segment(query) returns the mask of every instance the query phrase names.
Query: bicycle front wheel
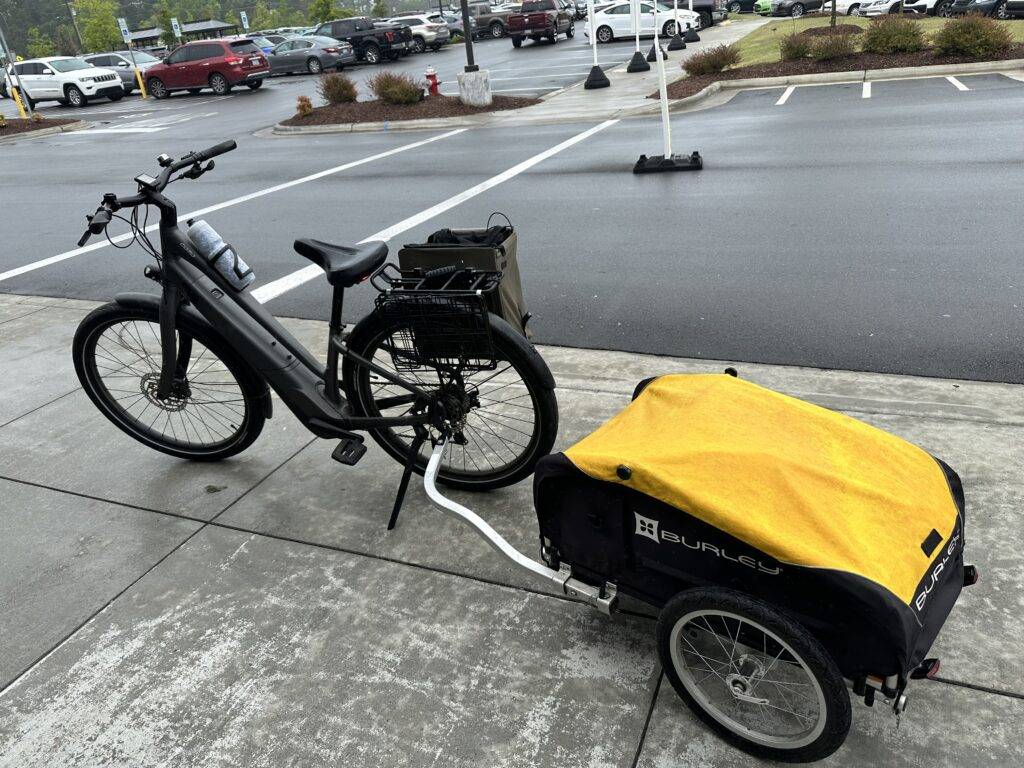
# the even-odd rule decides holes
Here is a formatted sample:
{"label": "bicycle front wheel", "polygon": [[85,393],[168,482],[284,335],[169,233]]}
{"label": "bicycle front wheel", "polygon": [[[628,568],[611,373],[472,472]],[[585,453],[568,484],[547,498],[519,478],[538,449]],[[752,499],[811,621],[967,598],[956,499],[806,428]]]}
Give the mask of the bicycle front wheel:
{"label": "bicycle front wheel", "polygon": [[[455,433],[444,451],[438,481],[448,486],[471,490],[487,490],[512,485],[530,475],[539,459],[550,452],[557,434],[558,412],[549,372],[542,358],[508,323],[494,315],[488,315],[497,366],[494,370],[468,371],[456,377],[427,365],[397,371],[389,350],[400,346],[409,329],[400,322],[387,322],[375,311],[357,324],[348,340],[350,350],[432,394],[442,394],[456,414]],[[396,417],[413,413],[417,406],[407,391],[346,357],[343,367],[343,386],[354,415]],[[387,453],[401,463],[406,463],[415,435],[411,426],[369,430],[372,437]],[[414,469],[422,475],[432,448],[429,442],[422,447]]]}
{"label": "bicycle front wheel", "polygon": [[89,313],[77,329],[73,345],[74,366],[80,382],[94,404],[113,423],[140,443],[173,456],[198,461],[215,461],[240,453],[256,439],[264,424],[268,388],[258,375],[218,336],[179,317],[176,332],[177,359],[174,380],[169,396],[161,399],[157,392],[162,366],[159,319],[156,308],[106,304]]}

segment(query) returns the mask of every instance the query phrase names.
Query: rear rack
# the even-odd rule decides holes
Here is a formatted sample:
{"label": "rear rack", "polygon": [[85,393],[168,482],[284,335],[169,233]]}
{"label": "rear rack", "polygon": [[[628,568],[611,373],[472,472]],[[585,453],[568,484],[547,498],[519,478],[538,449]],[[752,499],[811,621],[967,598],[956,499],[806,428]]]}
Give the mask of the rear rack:
{"label": "rear rack", "polygon": [[474,270],[455,266],[425,271],[420,269],[402,270],[389,262],[373,273],[370,283],[380,292],[375,302],[378,313],[391,332],[391,342],[387,346],[396,371],[411,372],[428,368],[458,374],[471,371],[493,370],[497,368],[497,358],[491,335],[487,298],[500,284],[501,272]]}

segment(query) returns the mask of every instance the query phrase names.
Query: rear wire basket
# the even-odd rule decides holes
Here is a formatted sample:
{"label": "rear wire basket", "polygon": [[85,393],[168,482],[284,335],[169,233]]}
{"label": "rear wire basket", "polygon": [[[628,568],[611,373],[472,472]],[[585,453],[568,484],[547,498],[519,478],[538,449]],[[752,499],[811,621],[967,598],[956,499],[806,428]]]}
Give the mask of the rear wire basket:
{"label": "rear wire basket", "polygon": [[497,369],[497,358],[491,335],[487,298],[499,285],[502,273],[461,268],[424,271],[419,269],[402,270],[390,263],[380,267],[370,280],[379,293],[375,306],[386,327],[392,329],[389,350],[396,371],[410,372],[427,367],[450,372],[471,372]]}

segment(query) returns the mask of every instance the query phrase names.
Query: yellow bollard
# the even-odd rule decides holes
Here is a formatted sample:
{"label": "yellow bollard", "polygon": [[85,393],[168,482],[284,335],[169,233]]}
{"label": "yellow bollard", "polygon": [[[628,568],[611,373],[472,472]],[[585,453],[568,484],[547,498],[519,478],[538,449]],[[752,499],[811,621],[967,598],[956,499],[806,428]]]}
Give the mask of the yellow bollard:
{"label": "yellow bollard", "polygon": [[147,99],[148,97],[141,71],[136,67],[135,73],[139,88],[142,99]]}
{"label": "yellow bollard", "polygon": [[22,119],[27,119],[28,115],[23,104],[18,88],[12,85],[10,89]]}

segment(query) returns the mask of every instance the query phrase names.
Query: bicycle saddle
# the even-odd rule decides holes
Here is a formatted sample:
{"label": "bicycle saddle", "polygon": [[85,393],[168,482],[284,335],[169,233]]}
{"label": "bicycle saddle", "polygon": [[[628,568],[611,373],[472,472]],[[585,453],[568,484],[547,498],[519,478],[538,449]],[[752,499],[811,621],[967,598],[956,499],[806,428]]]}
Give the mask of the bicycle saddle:
{"label": "bicycle saddle", "polygon": [[384,262],[388,254],[388,247],[386,243],[377,241],[355,246],[344,246],[332,244],[313,239],[303,239],[294,241],[295,251],[319,266],[324,270],[331,285],[349,288],[367,277]]}

